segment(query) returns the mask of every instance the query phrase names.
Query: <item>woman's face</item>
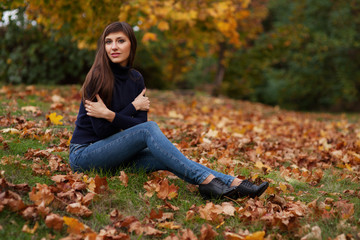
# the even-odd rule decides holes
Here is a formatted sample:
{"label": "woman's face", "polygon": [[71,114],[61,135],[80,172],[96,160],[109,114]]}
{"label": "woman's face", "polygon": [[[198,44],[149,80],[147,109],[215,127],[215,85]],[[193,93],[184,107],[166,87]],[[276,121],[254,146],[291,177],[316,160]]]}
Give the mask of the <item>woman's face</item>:
{"label": "woman's face", "polygon": [[105,37],[105,48],[107,55],[112,62],[115,63],[119,64],[122,66],[127,66],[128,60],[130,54],[131,48],[131,43],[128,37],[122,32],[114,32],[116,33],[111,33]]}

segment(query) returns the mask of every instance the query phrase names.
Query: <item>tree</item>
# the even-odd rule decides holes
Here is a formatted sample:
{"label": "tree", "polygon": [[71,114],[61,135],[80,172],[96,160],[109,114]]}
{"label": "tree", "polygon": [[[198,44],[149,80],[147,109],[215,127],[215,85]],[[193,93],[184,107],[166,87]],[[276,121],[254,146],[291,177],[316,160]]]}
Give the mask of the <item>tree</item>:
{"label": "tree", "polygon": [[[229,58],[234,51],[247,46],[250,40],[254,40],[262,30],[261,21],[267,16],[266,0],[227,0],[219,1],[197,0],[183,0],[179,1],[173,0],[130,0],[126,1],[84,0],[75,1],[69,0],[54,1],[40,0],[35,0],[28,2],[23,1],[23,5],[27,5],[27,13],[30,18],[36,21],[50,31],[55,28],[60,34],[70,34],[80,41],[80,46],[95,48],[97,38],[106,24],[117,20],[126,21],[134,26],[138,26],[143,34],[142,41],[151,48],[152,42],[161,39],[165,42],[161,45],[166,51],[153,51],[161,55],[156,58],[165,60],[164,71],[164,77],[174,82],[181,79],[182,74],[191,68],[195,60],[193,56],[201,56],[208,55],[215,56],[217,60],[217,71],[214,82],[216,90],[221,85]],[[15,1],[12,7],[18,7],[21,1]]]}

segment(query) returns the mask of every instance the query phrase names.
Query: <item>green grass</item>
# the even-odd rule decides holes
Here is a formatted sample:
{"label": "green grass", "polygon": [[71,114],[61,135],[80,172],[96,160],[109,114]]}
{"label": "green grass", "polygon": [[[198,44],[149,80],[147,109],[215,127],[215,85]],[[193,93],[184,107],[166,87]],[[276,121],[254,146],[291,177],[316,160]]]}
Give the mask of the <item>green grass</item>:
{"label": "green grass", "polygon": [[[334,238],[342,233],[355,235],[359,232],[360,202],[358,195],[345,194],[344,190],[353,190],[360,192],[359,181],[352,181],[348,179],[340,179],[340,174],[345,172],[355,177],[357,173],[351,173],[344,169],[332,168],[324,171],[324,176],[317,186],[312,186],[305,182],[294,179],[287,180],[281,176],[279,169],[274,169],[265,175],[257,169],[260,179],[267,179],[272,182],[270,187],[277,188],[276,193],[281,197],[294,197],[296,201],[300,201],[307,204],[317,199],[320,203],[331,197],[335,201],[342,199],[354,204],[355,210],[354,215],[343,223],[338,215],[328,219],[313,215],[310,215],[300,219],[301,225],[319,226],[322,230],[322,239]],[[143,197],[145,193],[144,184],[152,176],[143,172],[132,173],[132,169],[125,169],[129,178],[128,187],[124,186],[117,177],[121,173],[99,172],[90,171],[85,173],[91,177],[98,175],[107,177],[109,188],[108,192],[96,198],[89,206],[93,213],[91,217],[85,218],[76,217],[81,221],[97,232],[111,223],[109,214],[113,209],[117,209],[125,216],[134,216],[141,221],[149,215],[152,209],[156,209],[164,205],[164,201],[156,197],[156,194],[150,198]],[[5,164],[0,164],[0,170],[5,171],[4,175],[7,181],[15,184],[28,183],[31,188],[40,183],[54,186],[51,176],[37,175],[31,170],[32,160],[24,159],[24,154],[30,149],[45,149],[60,143],[59,137],[55,137],[51,142],[42,142],[35,139],[21,138],[17,134],[1,133],[3,139],[8,145],[10,149],[0,149],[0,158]],[[210,223],[215,228],[220,223],[212,223],[202,219],[197,215],[190,221],[186,221],[186,213],[194,205],[198,207],[206,204],[197,191],[191,192],[187,183],[179,179],[170,179],[169,182],[179,186],[178,197],[167,201],[175,206],[179,207],[178,211],[163,209],[164,212],[174,212],[174,217],[173,221],[181,225],[183,229],[189,228],[198,236],[203,223]],[[0,225],[4,228],[0,232],[0,239],[39,239],[43,238],[50,239],[52,234],[57,239],[68,235],[65,226],[61,232],[49,229],[45,224],[43,219],[38,218],[39,227],[33,235],[20,231],[26,222],[32,227],[36,222],[25,220],[19,215],[6,208],[0,213]],[[0,95],[2,102],[0,112],[3,116],[10,112],[12,117],[23,116],[28,120],[45,122],[45,114],[49,112],[50,103],[44,101],[44,96],[31,95],[23,99],[6,99]],[[237,212],[234,217],[225,217],[225,223],[215,230],[220,234],[216,239],[223,239],[222,232],[229,230],[236,232],[240,230],[248,230],[252,232],[266,230],[266,235],[273,233],[282,235],[284,239],[299,239],[300,237],[278,227],[266,227],[263,221],[246,222],[240,219]],[[233,170],[236,174],[248,178],[254,175],[254,170],[240,165]],[[31,106],[38,106],[44,114],[35,117],[30,113],[25,113],[19,109],[23,106]],[[50,126],[54,135],[65,130],[73,131],[73,123],[62,126]],[[278,188],[279,183],[287,182],[293,187],[295,191],[284,194]],[[63,216],[75,217],[64,210],[58,209],[52,209],[53,212]],[[60,155],[64,162],[68,162],[68,151],[56,153]],[[155,239],[150,237],[131,234],[131,239]],[[179,230],[160,229],[167,232],[162,238],[172,233],[178,234]],[[181,133],[175,141],[179,142],[185,137],[190,137],[185,133]],[[32,204],[27,193],[22,196],[26,204]],[[237,208],[245,207],[246,201],[234,203]],[[154,116],[153,120],[166,121],[165,117]],[[353,121],[358,121],[358,115],[349,117]],[[217,162],[215,158],[208,158],[211,163]],[[262,201],[267,204],[268,193]],[[282,166],[287,167],[291,165],[290,161]],[[71,87],[65,87],[62,91],[68,91]],[[65,174],[60,171],[51,174]],[[221,201],[214,201],[215,204],[221,204]],[[56,87],[47,87],[49,91]],[[155,94],[162,96],[160,91]],[[13,106],[16,111],[10,111]],[[72,112],[68,115],[77,115]],[[13,126],[5,126],[0,128],[5,128]],[[46,159],[40,159],[45,163]],[[241,158],[242,162],[247,160]],[[0,148],[4,145],[0,144]]]}

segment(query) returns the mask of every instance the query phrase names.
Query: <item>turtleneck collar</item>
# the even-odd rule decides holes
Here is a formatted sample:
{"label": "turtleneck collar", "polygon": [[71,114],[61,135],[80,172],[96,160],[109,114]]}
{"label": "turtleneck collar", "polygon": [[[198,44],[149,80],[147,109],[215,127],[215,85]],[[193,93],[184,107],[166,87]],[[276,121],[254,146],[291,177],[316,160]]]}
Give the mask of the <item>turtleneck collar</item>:
{"label": "turtleneck collar", "polygon": [[129,73],[129,71],[131,67],[128,66],[124,67],[119,64],[116,64],[110,61],[110,66],[113,73],[115,77],[115,79],[124,80],[128,79]]}

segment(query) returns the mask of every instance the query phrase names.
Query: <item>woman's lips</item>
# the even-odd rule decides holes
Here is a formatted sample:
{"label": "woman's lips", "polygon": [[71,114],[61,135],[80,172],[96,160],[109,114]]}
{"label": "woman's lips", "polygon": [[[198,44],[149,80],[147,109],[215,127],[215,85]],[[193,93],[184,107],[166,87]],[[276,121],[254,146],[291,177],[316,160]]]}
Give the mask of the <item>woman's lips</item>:
{"label": "woman's lips", "polygon": [[116,57],[120,56],[120,53],[112,53],[111,55],[112,57]]}

